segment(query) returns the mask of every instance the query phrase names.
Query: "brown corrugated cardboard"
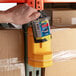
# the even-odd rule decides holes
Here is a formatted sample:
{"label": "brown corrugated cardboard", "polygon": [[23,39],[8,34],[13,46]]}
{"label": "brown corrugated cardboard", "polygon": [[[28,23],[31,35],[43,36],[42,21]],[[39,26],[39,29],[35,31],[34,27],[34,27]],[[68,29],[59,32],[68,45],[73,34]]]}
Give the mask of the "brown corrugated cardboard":
{"label": "brown corrugated cardboard", "polygon": [[25,76],[25,74],[24,63],[20,63],[23,62],[24,58],[24,40],[23,31],[21,30],[0,30],[0,76]]}
{"label": "brown corrugated cardboard", "polygon": [[76,76],[76,60],[71,60],[69,61],[63,62],[55,63],[50,67],[46,68],[45,71],[45,76]]}
{"label": "brown corrugated cardboard", "polygon": [[[54,52],[65,51],[70,50],[73,51],[71,50],[76,51],[76,28],[68,28],[70,27],[66,28],[58,28],[54,27],[54,29],[51,29],[52,37],[52,51]],[[54,63],[51,67],[45,68],[45,76],[76,76],[76,59],[72,60],[69,60],[61,62]]]}
{"label": "brown corrugated cardboard", "polygon": [[76,28],[58,28],[60,29],[56,28],[58,29],[53,29],[51,30],[52,34],[52,50],[55,51],[61,51],[72,50],[76,50]]}
{"label": "brown corrugated cardboard", "polygon": [[65,26],[76,25],[76,10],[70,9],[53,9],[52,12],[52,25],[55,26]]}
{"label": "brown corrugated cardboard", "polygon": [[24,58],[24,43],[23,39],[24,41],[23,36],[23,31],[21,30],[0,30],[0,59],[5,59],[14,58],[18,58],[19,60],[23,60]]}

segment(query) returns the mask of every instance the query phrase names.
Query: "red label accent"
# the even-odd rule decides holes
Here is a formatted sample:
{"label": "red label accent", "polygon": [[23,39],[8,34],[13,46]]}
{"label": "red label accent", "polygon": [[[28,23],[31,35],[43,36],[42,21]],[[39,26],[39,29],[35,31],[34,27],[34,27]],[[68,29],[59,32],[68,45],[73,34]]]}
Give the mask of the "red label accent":
{"label": "red label accent", "polygon": [[47,24],[43,25],[42,24],[42,28],[48,26],[48,22]]}

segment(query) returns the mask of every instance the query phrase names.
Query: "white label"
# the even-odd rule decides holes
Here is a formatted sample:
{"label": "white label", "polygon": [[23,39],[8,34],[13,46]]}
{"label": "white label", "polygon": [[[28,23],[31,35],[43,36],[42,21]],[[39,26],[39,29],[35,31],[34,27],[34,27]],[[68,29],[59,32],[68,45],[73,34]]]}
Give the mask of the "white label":
{"label": "white label", "polygon": [[76,18],[72,18],[72,24],[76,24]]}
{"label": "white label", "polygon": [[8,10],[8,9],[13,7],[17,5],[17,3],[0,3],[0,11],[3,11]]}

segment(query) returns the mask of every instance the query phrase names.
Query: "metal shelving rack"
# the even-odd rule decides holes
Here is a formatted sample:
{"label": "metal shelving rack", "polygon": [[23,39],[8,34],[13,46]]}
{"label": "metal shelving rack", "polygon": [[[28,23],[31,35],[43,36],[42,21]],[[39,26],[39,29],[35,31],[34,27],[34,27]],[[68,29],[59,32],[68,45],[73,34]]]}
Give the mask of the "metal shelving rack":
{"label": "metal shelving rack", "polygon": [[[70,3],[72,2],[73,4],[73,1],[69,2],[66,0],[63,1],[65,2],[62,2],[62,0],[61,1],[57,0],[0,0],[0,3],[28,3],[29,5],[30,6],[37,9],[38,10],[43,10],[44,8],[44,3]],[[33,66],[28,65],[28,59],[27,54],[28,54],[27,50],[29,49],[26,48],[27,46],[27,33],[24,33],[25,45],[25,59],[24,58],[25,62],[26,76],[41,76],[41,68],[31,67]],[[29,28],[25,25],[23,25],[24,32],[27,32],[27,28]]]}

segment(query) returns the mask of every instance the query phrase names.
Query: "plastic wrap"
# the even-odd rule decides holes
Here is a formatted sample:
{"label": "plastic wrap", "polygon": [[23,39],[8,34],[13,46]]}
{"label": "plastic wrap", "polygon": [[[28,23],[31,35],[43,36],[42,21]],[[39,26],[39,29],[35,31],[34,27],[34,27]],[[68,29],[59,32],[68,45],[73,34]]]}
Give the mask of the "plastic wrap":
{"label": "plastic wrap", "polygon": [[19,63],[18,58],[10,58],[8,59],[0,59],[0,75],[3,76],[25,76],[25,70],[24,63]]}
{"label": "plastic wrap", "polygon": [[67,50],[63,51],[53,52],[53,62],[58,62],[65,61],[73,59],[76,59],[76,50]]}
{"label": "plastic wrap", "polygon": [[[8,30],[0,30],[0,76],[25,76],[25,72],[24,59],[24,39],[23,41],[24,37],[23,32],[22,30],[15,30],[12,29]],[[7,27],[8,29],[8,25],[4,26],[4,28]],[[4,23],[3,25],[5,25]]]}

